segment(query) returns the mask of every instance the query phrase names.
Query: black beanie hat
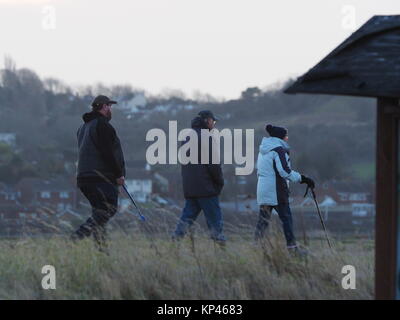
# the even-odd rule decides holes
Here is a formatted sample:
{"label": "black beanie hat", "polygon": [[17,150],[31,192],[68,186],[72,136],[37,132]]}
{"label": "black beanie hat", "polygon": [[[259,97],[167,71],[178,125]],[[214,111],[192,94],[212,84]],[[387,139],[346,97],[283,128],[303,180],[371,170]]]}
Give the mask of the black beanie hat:
{"label": "black beanie hat", "polygon": [[273,126],[269,124],[266,126],[266,130],[270,135],[272,137],[276,137],[282,139],[288,134],[288,132],[286,128],[281,127]]}

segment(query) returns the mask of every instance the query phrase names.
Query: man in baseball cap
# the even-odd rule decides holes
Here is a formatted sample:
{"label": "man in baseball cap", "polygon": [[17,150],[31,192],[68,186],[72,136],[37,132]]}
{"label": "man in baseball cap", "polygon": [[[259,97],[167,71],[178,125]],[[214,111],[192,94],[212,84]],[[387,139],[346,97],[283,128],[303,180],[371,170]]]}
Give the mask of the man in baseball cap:
{"label": "man in baseball cap", "polygon": [[[226,239],[223,233],[223,217],[219,201],[219,196],[223,188],[224,184],[223,172],[219,163],[213,164],[211,160],[208,164],[204,163],[194,163],[182,164],[181,170],[185,205],[178,223],[172,237],[175,241],[183,238],[202,210],[204,212],[211,237],[216,243],[223,246],[225,243]],[[217,119],[211,111],[207,110],[203,110],[198,113],[191,123],[192,129],[196,132],[198,139],[199,152],[198,156],[201,160],[202,146],[205,142],[202,137],[201,130],[212,130],[215,126]],[[208,154],[210,160],[212,159],[212,153],[217,151],[212,148],[212,143],[209,143],[210,148]],[[188,139],[183,143],[188,143]]]}
{"label": "man in baseball cap", "polygon": [[110,123],[111,117],[111,105],[118,103],[103,95],[99,95],[92,101],[92,111],[85,113],[82,117],[83,123],[77,131],[78,148],[77,185],[83,194],[88,200],[92,207],[92,216],[76,230],[72,236],[73,240],[82,239],[93,235],[101,250],[106,250],[106,226],[109,220],[116,214],[118,205],[118,186],[123,185],[125,181],[125,164],[124,157],[121,145],[115,129]]}
{"label": "man in baseball cap", "polygon": [[98,109],[100,108],[104,105],[108,105],[117,104],[117,101],[112,100],[106,96],[104,95],[98,95],[93,101],[91,105],[93,109],[94,108]]}
{"label": "man in baseball cap", "polygon": [[210,110],[203,110],[198,113],[198,117],[199,116],[203,119],[212,119],[213,121],[217,121],[220,119],[215,116],[214,115]]}

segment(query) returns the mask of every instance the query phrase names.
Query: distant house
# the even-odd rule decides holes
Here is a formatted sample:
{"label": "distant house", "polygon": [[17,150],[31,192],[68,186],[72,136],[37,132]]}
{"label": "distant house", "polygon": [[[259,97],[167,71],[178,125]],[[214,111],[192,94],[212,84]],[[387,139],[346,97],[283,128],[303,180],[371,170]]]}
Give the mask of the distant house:
{"label": "distant house", "polygon": [[[316,190],[317,199],[322,216],[325,222],[329,221],[329,228],[337,228],[340,232],[351,231],[352,226],[356,226],[365,230],[371,229],[375,214],[375,206],[373,196],[372,186],[354,182],[347,182],[331,181],[321,185]],[[317,217],[317,212],[315,203],[310,192],[307,197],[301,196],[290,197],[290,201],[293,211],[299,211],[307,219],[315,220]]]}
{"label": "distant house", "polygon": [[142,111],[139,109],[147,105],[147,100],[144,94],[145,93],[137,92],[131,99],[127,101],[122,100],[121,103],[118,104],[118,108],[128,113],[133,114],[139,113]]}
{"label": "distant house", "polygon": [[154,186],[160,193],[167,194],[169,191],[170,187],[169,180],[165,177],[159,173],[157,173],[157,172],[153,174],[154,182],[155,186]]}
{"label": "distant house", "polygon": [[352,216],[355,217],[370,217],[375,216],[375,205],[373,204],[369,204],[361,203],[359,204],[352,204]]}
{"label": "distant house", "polygon": [[20,192],[1,182],[0,183],[0,206],[7,205],[14,205],[18,204],[21,194]]}
{"label": "distant house", "polygon": [[165,197],[176,199],[180,199],[183,195],[182,186],[182,180],[180,172],[177,173],[175,170],[165,170],[161,172],[153,172],[153,191],[160,194]]}
{"label": "distant house", "polygon": [[127,172],[126,176],[129,177],[125,182],[128,190],[135,199],[139,202],[146,202],[150,200],[152,192],[152,173],[148,170],[143,170],[137,169],[127,168]]}
{"label": "distant house", "polygon": [[129,160],[125,162],[127,167],[126,172],[126,179],[129,180],[135,179],[139,176],[143,176],[143,171],[146,179],[151,179],[151,192],[164,195],[169,195],[170,192],[175,190],[177,188],[171,188],[177,184],[177,175],[180,180],[180,175],[178,175],[174,172],[170,173],[171,172],[156,172],[151,165],[144,160]]}
{"label": "distant house", "polygon": [[320,204],[321,207],[333,207],[337,205],[337,202],[335,200],[328,196],[325,196],[325,198]]}
{"label": "distant house", "polygon": [[4,143],[12,147],[15,147],[16,145],[16,133],[0,133],[0,143]]}
{"label": "distant house", "polygon": [[46,180],[37,178],[24,178],[18,182],[17,187],[21,194],[20,199],[21,203],[25,205],[34,205],[47,206],[56,209],[58,212],[69,208],[76,208],[77,194],[76,188],[68,181],[62,178],[50,180]]}
{"label": "distant house", "polygon": [[[311,196],[305,197],[301,196],[303,197],[290,197],[289,200],[292,206],[309,207],[307,206],[314,207],[315,205],[314,201]],[[325,195],[318,197],[318,202],[320,207],[334,207],[338,205],[338,204],[332,197]]]}
{"label": "distant house", "polygon": [[41,218],[45,217],[47,218],[52,215],[51,211],[47,209],[38,208],[34,206],[29,206],[25,207],[22,207],[18,209],[16,219],[21,220],[30,221],[38,219],[36,218]]}
{"label": "distant house", "polygon": [[17,205],[1,205],[0,208],[0,222],[3,223],[7,221],[12,220],[18,219],[19,213],[19,212],[21,209],[21,207]]}
{"label": "distant house", "polygon": [[0,206],[0,235],[5,236],[11,236],[17,234],[20,229],[21,222],[19,219],[19,212],[21,208],[18,206],[14,205],[10,206],[9,206],[4,205]]}
{"label": "distant house", "polygon": [[364,184],[358,183],[331,181],[323,184],[319,192],[320,196],[328,196],[339,205],[351,205],[357,203],[363,203],[365,204],[373,202],[373,194],[372,187],[370,188]]}
{"label": "distant house", "polygon": [[23,206],[19,204],[14,205],[6,206],[0,206],[0,219],[2,223],[8,223],[13,221],[18,223],[23,221],[34,220],[38,218],[42,218],[45,216],[46,218],[52,214],[48,210],[44,210],[40,208],[31,206]]}
{"label": "distant house", "polygon": [[[373,185],[369,185],[364,183],[335,181],[334,180],[321,184],[323,185],[317,185],[315,192],[319,205],[325,207],[333,207],[337,206],[350,208],[354,204],[374,204],[374,196]],[[311,197],[311,193],[310,191],[308,197],[304,198],[304,190],[299,189],[301,193],[297,192],[296,196],[291,196],[291,202],[293,206],[313,206],[315,205]]]}

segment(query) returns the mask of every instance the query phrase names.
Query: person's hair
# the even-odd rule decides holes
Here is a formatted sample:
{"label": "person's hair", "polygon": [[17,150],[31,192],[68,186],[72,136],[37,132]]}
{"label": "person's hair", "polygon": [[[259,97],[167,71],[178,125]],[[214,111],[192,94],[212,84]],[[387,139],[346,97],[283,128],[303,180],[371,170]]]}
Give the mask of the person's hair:
{"label": "person's hair", "polygon": [[92,104],[92,109],[93,111],[97,111],[101,110],[104,104]]}

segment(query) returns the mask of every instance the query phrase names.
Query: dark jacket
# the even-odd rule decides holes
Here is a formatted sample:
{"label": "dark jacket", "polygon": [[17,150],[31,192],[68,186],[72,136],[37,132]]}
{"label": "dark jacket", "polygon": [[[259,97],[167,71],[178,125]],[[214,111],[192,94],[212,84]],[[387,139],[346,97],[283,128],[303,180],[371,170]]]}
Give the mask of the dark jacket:
{"label": "dark jacket", "polygon": [[77,131],[78,147],[78,156],[77,179],[78,184],[86,182],[105,182],[104,177],[116,184],[116,179],[125,175],[125,163],[120,141],[113,126],[109,123],[109,119],[104,116],[100,113],[96,111],[83,114],[82,118],[84,122]]}
{"label": "dark jacket", "polygon": [[[211,164],[212,154],[211,149],[211,142],[210,145],[210,150],[209,154],[210,158],[209,164],[201,164],[201,129],[208,129],[205,125],[204,120],[199,117],[195,117],[192,121],[191,127],[197,132],[198,138],[198,164],[190,164],[182,165],[182,171],[181,169],[184,195],[185,198],[196,198],[218,196],[223,188],[224,182],[221,166],[220,164]],[[190,139],[187,139],[185,143]]]}

